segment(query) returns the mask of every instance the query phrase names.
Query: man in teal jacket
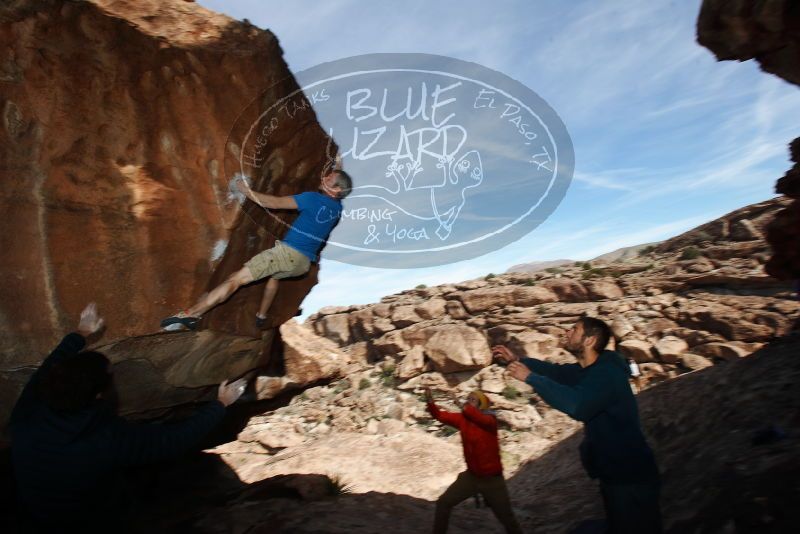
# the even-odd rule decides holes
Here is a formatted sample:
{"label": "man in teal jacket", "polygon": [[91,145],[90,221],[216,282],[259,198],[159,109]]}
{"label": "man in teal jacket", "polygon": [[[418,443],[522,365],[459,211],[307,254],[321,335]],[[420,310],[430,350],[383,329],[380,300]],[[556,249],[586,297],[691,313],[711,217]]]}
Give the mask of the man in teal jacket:
{"label": "man in teal jacket", "polygon": [[611,335],[609,327],[601,320],[589,317],[581,317],[566,335],[565,348],[576,356],[577,363],[565,365],[552,363],[525,357],[521,358],[503,346],[493,347],[493,353],[497,359],[508,364],[508,372],[514,377],[531,385],[539,396],[554,408],[585,424],[585,437],[580,449],[582,462],[590,477],[599,479],[606,512],[608,532],[615,534],[645,534],[662,532],[658,500],[660,485],[658,469],[653,454],[642,433],[637,404],[628,380],[630,371],[627,364],[617,353],[605,350]]}

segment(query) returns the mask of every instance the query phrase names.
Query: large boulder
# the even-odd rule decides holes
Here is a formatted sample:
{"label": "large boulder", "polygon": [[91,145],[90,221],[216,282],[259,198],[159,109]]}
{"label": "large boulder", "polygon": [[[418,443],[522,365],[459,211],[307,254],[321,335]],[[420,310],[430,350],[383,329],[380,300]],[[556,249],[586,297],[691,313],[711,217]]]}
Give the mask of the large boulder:
{"label": "large boulder", "polygon": [[[6,221],[0,230],[4,261],[0,271],[0,320],[3,326],[2,361],[18,364],[33,363],[52,346],[89,300],[96,300],[107,321],[109,338],[130,337],[154,332],[160,319],[192,303],[203,293],[239,268],[250,256],[272,245],[284,226],[251,204],[245,217],[237,203],[227,203],[227,183],[238,166],[233,121],[239,116],[245,124],[296,84],[273,34],[181,0],[111,0],[35,2],[31,0],[6,4],[1,10],[0,41],[8,59],[3,68],[16,74],[0,83],[0,96],[7,120],[0,129],[0,168],[3,173],[0,207]],[[287,194],[314,188],[324,163],[327,138],[309,109],[294,121],[282,121],[263,156],[264,164],[254,176],[254,188]],[[256,335],[252,322],[264,285],[255,283],[206,316],[207,326],[234,334]],[[317,277],[314,269],[306,278],[283,282],[271,312],[277,321],[291,318]],[[263,100],[256,98],[268,87],[273,87]]]}
{"label": "large boulder", "polygon": [[584,284],[588,293],[590,300],[613,300],[623,298],[624,294],[622,290],[615,282],[607,280],[596,280],[594,281],[589,281]]}
{"label": "large boulder", "polygon": [[687,351],[689,347],[687,342],[684,340],[674,336],[665,336],[657,341],[654,348],[661,362],[673,364],[679,362],[681,355]]}
{"label": "large boulder", "polygon": [[696,346],[692,350],[697,354],[711,358],[723,360],[728,360],[737,359],[748,355],[752,352],[745,344],[734,342],[712,342]]}
{"label": "large boulder", "polygon": [[[350,330],[353,340],[358,341],[366,341],[380,336],[395,329],[395,327],[387,316],[380,315],[385,309],[380,305],[365,308],[349,313]],[[317,321],[312,321],[317,331],[320,332]],[[388,305],[386,308],[388,313]]]}
{"label": "large boulder", "polygon": [[476,329],[463,325],[452,325],[448,324],[425,329],[430,335],[425,346],[425,351],[437,371],[448,373],[481,368],[491,363],[491,352],[486,338]]}
{"label": "large boulder", "polygon": [[508,334],[507,338],[504,342],[514,353],[540,359],[545,359],[557,353],[559,346],[559,340],[552,335],[529,329]]}
{"label": "large boulder", "polygon": [[719,304],[702,304],[681,310],[676,322],[685,327],[719,334],[728,340],[755,341],[761,341],[766,340],[773,336],[776,329],[766,324],[758,324],[747,320],[742,312],[734,308]]}
{"label": "large boulder", "polygon": [[[263,453],[232,452],[222,451],[222,458],[243,482],[250,484],[279,474],[300,473],[326,473],[352,487],[354,492],[372,492],[409,494],[430,500],[435,498],[452,482],[454,474],[464,469],[463,456],[459,446],[421,432],[403,432],[391,432],[387,435],[367,435],[351,433],[337,433],[293,447],[275,462],[265,462]],[[412,468],[423,457],[426,462],[426,468],[422,470]]]}
{"label": "large boulder", "polygon": [[425,367],[425,354],[422,346],[416,346],[400,354],[402,358],[398,364],[396,370],[396,376],[402,380],[406,380],[422,373]]}
{"label": "large boulder", "polygon": [[585,286],[578,281],[570,278],[556,278],[543,281],[541,285],[552,291],[557,297],[560,302],[584,302],[589,300],[589,294]]}
{"label": "large boulder", "polygon": [[344,313],[337,313],[323,316],[314,323],[316,331],[321,335],[333,341],[341,346],[350,344],[353,341],[350,329],[350,318],[348,314]]}
{"label": "large boulder", "polygon": [[800,85],[800,43],[797,30],[800,25],[800,16],[793,0],[771,0],[767,2],[750,2],[742,0],[704,0],[697,22],[697,39],[700,44],[708,48],[721,60],[735,59],[741,61],[756,58],[764,71],[775,74],[796,85]]}
{"label": "large boulder", "polygon": [[[203,326],[213,331],[184,335],[155,335],[160,319],[190,305],[282,235],[288,218],[279,221],[249,202],[244,208],[227,199],[228,182],[239,166],[242,135],[265,109],[298,87],[273,33],[180,0],[20,0],[0,6],[0,43],[5,53],[0,61],[0,208],[5,218],[0,233],[4,259],[0,268],[0,376],[23,376],[25,367],[37,364],[76,321],[81,309],[93,299],[107,321],[106,339],[124,339],[102,348],[112,355],[126,411],[144,411],[204,398],[206,386],[258,364],[262,354],[269,354],[272,337],[256,330],[253,319],[263,292],[263,282],[245,287],[204,317]],[[287,195],[316,188],[329,141],[310,107],[299,112],[293,121],[282,121],[250,170],[254,190]],[[270,313],[275,325],[292,317],[317,279],[316,265],[306,276],[282,282]],[[2,386],[7,403],[13,402],[16,389]]]}
{"label": "large boulder", "polygon": [[513,305],[523,307],[530,307],[545,303],[555,302],[559,299],[554,292],[546,287],[541,285],[535,286],[522,286],[515,288],[512,293]]}
{"label": "large boulder", "polygon": [[420,317],[425,320],[437,319],[443,316],[445,313],[447,301],[439,297],[435,297],[427,300],[414,308],[414,312]]}
{"label": "large boulder", "polygon": [[255,388],[258,399],[270,399],[289,389],[294,389],[306,386],[322,380],[330,379],[342,376],[350,360],[347,354],[342,351],[331,341],[316,335],[309,327],[291,320],[280,326],[280,335],[283,345],[283,366],[285,370],[283,376],[257,376]]}
{"label": "large boulder", "polygon": [[402,305],[404,306],[399,306],[393,309],[391,319],[392,324],[397,328],[404,328],[422,321],[422,318],[417,314],[413,305]]}
{"label": "large boulder", "polygon": [[630,358],[639,363],[650,362],[654,360],[653,349],[652,345],[646,341],[633,339],[628,339],[623,341],[617,346],[617,350],[626,358]]}
{"label": "large boulder", "polygon": [[466,310],[472,314],[475,314],[486,311],[492,308],[513,305],[515,288],[511,286],[496,287],[472,289],[454,294],[454,295],[463,305]]}
{"label": "large boulder", "polygon": [[617,315],[613,320],[610,327],[615,338],[620,339],[620,340],[624,338],[629,334],[635,331],[634,327],[631,323],[626,317],[622,315]]}
{"label": "large boulder", "polygon": [[[220,382],[237,378],[268,364],[270,356],[263,348],[269,345],[269,339],[264,340],[209,331],[168,333],[124,339],[90,347],[104,354],[111,360],[114,383],[120,414],[144,417],[156,416],[173,407],[213,398]],[[35,369],[34,365],[0,370],[0,428],[4,427],[16,399]],[[272,331],[265,336],[272,337]]]}

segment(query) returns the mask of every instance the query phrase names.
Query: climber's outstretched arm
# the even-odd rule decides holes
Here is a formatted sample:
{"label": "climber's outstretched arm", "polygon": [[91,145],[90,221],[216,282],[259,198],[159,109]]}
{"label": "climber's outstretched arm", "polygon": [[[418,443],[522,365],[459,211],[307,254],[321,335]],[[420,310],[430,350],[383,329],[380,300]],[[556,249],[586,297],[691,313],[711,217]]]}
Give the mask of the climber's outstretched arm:
{"label": "climber's outstretched arm", "polygon": [[265,208],[272,209],[297,209],[297,204],[293,196],[277,196],[254,192],[243,179],[236,182],[236,187],[248,198],[257,204]]}

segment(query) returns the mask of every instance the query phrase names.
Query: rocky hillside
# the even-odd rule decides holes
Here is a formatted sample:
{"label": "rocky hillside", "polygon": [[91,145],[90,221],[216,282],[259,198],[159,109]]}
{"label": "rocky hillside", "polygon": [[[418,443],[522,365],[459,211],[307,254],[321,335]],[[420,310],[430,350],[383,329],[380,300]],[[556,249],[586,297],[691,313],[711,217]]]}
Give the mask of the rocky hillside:
{"label": "rocky hillside", "polygon": [[508,268],[506,272],[511,273],[515,272],[520,273],[525,273],[536,272],[569,264],[574,263],[574,260],[562,259],[557,260],[541,261],[517,264]]}
{"label": "rocky hillside", "polygon": [[[559,361],[569,357],[558,346],[558,339],[582,313],[599,317],[612,325],[619,351],[640,363],[649,382],[748,354],[773,337],[789,333],[800,314],[789,283],[775,280],[762,272],[769,253],[762,230],[772,216],[790,203],[788,199],[778,198],[743,208],[646,250],[634,258],[597,266],[587,262],[530,274],[505,274],[448,285],[412,290],[386,297],[378,304],[324,309],[307,320],[317,333],[338,344],[356,360],[371,361],[389,358],[396,363],[395,378],[405,382],[426,373],[479,372],[475,380],[480,384],[490,362],[489,345],[503,343],[530,355]],[[505,384],[493,384],[487,389],[500,394]]]}
{"label": "rocky hillside", "polygon": [[[651,248],[660,243],[654,242],[627,247],[620,248],[604,254],[590,260],[591,263],[610,263],[616,261],[620,261],[636,257],[642,249]],[[563,259],[559,260],[543,261],[518,264],[509,268],[506,272],[511,273],[530,273],[559,267],[565,265],[575,263],[575,260],[568,260]]]}

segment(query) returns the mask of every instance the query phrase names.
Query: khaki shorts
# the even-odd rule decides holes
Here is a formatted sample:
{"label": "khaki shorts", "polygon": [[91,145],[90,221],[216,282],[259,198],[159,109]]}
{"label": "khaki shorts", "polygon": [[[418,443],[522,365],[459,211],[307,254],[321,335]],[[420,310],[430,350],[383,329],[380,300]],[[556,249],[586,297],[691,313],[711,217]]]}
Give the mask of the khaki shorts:
{"label": "khaki shorts", "polygon": [[310,261],[305,255],[280,241],[276,241],[274,246],[256,255],[246,262],[245,265],[251,273],[254,280],[258,280],[271,276],[276,279],[281,279],[299,276],[308,272],[310,265]]}

